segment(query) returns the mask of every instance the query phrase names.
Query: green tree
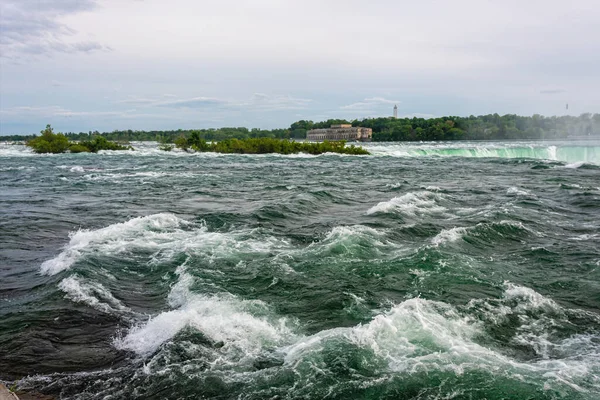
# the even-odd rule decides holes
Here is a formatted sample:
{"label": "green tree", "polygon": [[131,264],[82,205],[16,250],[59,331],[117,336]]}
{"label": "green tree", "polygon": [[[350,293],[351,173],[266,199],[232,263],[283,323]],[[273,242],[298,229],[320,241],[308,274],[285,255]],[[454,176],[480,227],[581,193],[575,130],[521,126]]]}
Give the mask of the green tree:
{"label": "green tree", "polygon": [[35,153],[65,153],[69,148],[69,141],[67,137],[61,133],[55,134],[50,124],[48,124],[45,129],[41,131],[41,136],[34,138],[27,142],[27,145],[32,148]]}

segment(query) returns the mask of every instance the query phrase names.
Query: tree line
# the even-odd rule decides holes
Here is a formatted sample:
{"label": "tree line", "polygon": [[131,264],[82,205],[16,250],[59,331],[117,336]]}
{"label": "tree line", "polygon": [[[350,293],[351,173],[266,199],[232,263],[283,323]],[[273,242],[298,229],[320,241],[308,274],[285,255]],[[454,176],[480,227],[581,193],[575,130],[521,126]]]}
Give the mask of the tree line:
{"label": "tree line", "polygon": [[[428,141],[451,140],[495,140],[518,139],[555,139],[578,137],[600,136],[600,114],[585,113],[579,116],[557,116],[545,117],[540,115],[522,116],[511,114],[503,115],[493,114],[467,117],[451,116],[435,118],[394,118],[388,117],[359,119],[353,120],[334,119],[318,122],[303,120],[292,123],[289,128],[265,130],[261,129],[250,129],[243,127],[226,127],[217,129],[169,130],[142,131],[138,130],[117,130],[102,133],[95,131],[74,133],[68,132],[63,134],[71,141],[88,141],[95,137],[101,136],[108,140],[121,142],[140,141],[157,141],[161,143],[175,143],[178,138],[198,137],[203,140],[216,142],[232,139],[265,138],[282,139],[305,139],[307,130],[328,127],[333,124],[350,124],[373,129],[373,141]],[[0,141],[25,141],[33,139],[36,135],[8,135],[0,137]]]}
{"label": "tree line", "polygon": [[600,114],[594,114],[587,113],[579,116],[559,116],[545,117],[537,114],[529,117],[510,114],[504,115],[494,114],[464,117],[450,116],[435,118],[396,118],[386,117],[347,121],[343,120],[331,120],[315,123],[311,121],[299,121],[292,124],[290,130],[296,132],[328,127],[332,124],[350,123],[354,126],[373,128],[373,141],[428,141],[451,140],[495,140],[518,139],[557,139],[573,137],[586,137],[600,135]]}

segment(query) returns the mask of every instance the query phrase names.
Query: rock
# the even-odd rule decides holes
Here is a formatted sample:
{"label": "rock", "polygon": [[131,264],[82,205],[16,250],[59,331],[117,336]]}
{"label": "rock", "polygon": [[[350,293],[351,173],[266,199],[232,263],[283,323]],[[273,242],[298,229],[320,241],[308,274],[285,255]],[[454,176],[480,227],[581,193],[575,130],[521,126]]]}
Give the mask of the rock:
{"label": "rock", "polygon": [[13,393],[7,389],[4,385],[0,383],[0,400],[19,400],[19,399],[16,394]]}

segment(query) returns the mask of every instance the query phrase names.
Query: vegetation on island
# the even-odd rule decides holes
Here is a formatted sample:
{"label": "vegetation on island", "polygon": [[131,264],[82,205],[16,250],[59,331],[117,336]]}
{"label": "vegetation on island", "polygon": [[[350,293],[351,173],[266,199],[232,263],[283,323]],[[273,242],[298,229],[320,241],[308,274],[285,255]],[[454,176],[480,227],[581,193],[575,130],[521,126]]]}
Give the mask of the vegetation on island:
{"label": "vegetation on island", "polygon": [[[186,138],[196,135],[208,142],[218,142],[230,139],[265,138],[280,139],[304,139],[308,130],[318,128],[326,128],[333,124],[347,123],[373,129],[373,141],[413,141],[470,140],[551,139],[564,139],[574,137],[600,136],[600,114],[585,113],[579,116],[559,116],[545,117],[540,115],[520,116],[512,114],[502,115],[494,114],[464,117],[450,116],[435,118],[393,118],[389,117],[358,119],[350,121],[339,119],[332,119],[320,122],[305,120],[294,122],[289,128],[268,130],[239,127],[228,127],[216,129],[167,130],[161,131],[118,130],[102,133],[95,131],[75,133],[71,132],[63,134],[68,140],[86,142],[98,137],[102,137],[109,141],[155,141],[165,144],[172,144],[181,137]],[[9,135],[0,137],[0,141],[26,141],[35,139],[36,135]],[[60,147],[59,143],[54,144]]]}
{"label": "vegetation on island", "polygon": [[68,137],[61,133],[54,133],[53,128],[48,124],[45,129],[41,131],[41,135],[27,141],[27,146],[31,147],[34,152],[39,153],[63,153],[68,152],[75,153],[90,152],[95,153],[101,150],[133,150],[132,146],[124,146],[114,142],[109,141],[103,136],[98,136],[86,141],[74,142],[70,141]]}
{"label": "vegetation on island", "polygon": [[347,146],[345,141],[326,141],[318,143],[293,141],[285,139],[263,138],[228,139],[217,142],[208,142],[201,137],[198,133],[194,133],[188,138],[182,136],[176,139],[175,143],[178,148],[185,150],[190,150],[201,152],[209,152],[243,154],[267,154],[271,153],[286,154],[306,153],[315,155],[325,153],[334,153],[356,155],[367,155],[371,153],[361,147],[353,145]]}

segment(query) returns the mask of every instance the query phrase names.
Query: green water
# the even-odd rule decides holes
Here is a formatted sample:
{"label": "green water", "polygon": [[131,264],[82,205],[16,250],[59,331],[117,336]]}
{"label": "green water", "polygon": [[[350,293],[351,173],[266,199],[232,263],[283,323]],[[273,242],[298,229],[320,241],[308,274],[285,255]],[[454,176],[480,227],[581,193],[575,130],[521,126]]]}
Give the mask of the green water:
{"label": "green water", "polygon": [[0,382],[63,399],[381,399],[597,399],[600,395],[600,149],[597,143],[469,143],[425,144],[368,144],[373,156],[306,156],[189,154],[157,151],[154,144],[136,144],[136,152],[45,156],[32,154],[20,146],[0,146]]}

